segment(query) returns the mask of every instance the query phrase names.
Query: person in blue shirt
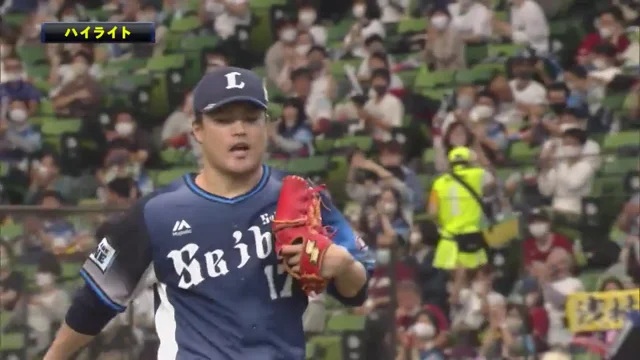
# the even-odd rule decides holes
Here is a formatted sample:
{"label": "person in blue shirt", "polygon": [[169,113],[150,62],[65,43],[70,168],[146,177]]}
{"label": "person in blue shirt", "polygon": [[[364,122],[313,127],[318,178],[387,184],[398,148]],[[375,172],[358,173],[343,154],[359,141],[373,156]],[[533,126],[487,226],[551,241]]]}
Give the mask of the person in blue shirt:
{"label": "person in blue shirt", "polygon": [[19,57],[15,54],[11,54],[3,59],[3,75],[2,82],[0,85],[0,99],[4,99],[6,98],[10,101],[18,100],[26,102],[28,106],[29,114],[34,114],[41,99],[41,94],[34,85],[29,82],[25,75],[22,63]]}
{"label": "person in blue shirt", "polygon": [[[160,342],[157,358],[161,360],[265,360],[306,358],[302,316],[308,304],[308,297],[294,278],[284,270],[283,261],[295,269],[304,250],[302,245],[285,245],[277,255],[271,228],[285,174],[263,164],[268,138],[267,94],[263,79],[249,70],[233,67],[221,67],[204,75],[193,92],[194,111],[193,136],[202,145],[203,167],[199,173],[188,174],[136,202],[123,216],[107,220],[97,231],[98,246],[86,261],[81,271],[86,284],[77,294],[56,337],[43,360],[66,360],[95,336],[136,297],[137,290],[153,285],[155,298],[155,325]],[[322,277],[328,279],[326,293],[348,306],[362,306],[367,296],[367,283],[374,265],[373,258],[366,246],[331,202],[328,194],[322,194],[322,225],[331,227],[335,233],[318,266]]]}
{"label": "person in blue shirt", "polygon": [[305,123],[307,121],[302,101],[297,98],[288,98],[283,105],[282,116],[270,134],[271,145],[273,146],[272,152],[285,158],[296,157],[302,157],[312,155],[313,151],[313,134],[310,127]]}
{"label": "person in blue shirt", "polygon": [[27,102],[16,100],[10,104],[6,120],[0,119],[0,159],[20,161],[26,156],[34,153],[42,147],[42,138],[40,132],[28,122],[28,113]]}

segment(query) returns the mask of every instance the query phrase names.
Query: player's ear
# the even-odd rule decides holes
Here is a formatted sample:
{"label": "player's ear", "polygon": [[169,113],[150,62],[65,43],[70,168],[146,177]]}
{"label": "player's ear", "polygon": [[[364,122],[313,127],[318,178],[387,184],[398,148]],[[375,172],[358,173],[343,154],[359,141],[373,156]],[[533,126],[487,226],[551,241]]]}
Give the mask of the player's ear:
{"label": "player's ear", "polygon": [[192,134],[195,140],[200,144],[202,144],[203,140],[202,141],[203,122],[202,115],[197,115],[192,123]]}

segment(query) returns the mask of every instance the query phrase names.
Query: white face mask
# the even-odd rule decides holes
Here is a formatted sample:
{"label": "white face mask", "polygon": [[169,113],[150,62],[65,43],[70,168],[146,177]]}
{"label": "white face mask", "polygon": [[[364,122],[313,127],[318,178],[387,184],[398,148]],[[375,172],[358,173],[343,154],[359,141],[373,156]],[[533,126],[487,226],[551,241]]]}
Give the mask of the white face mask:
{"label": "white face mask", "polygon": [[68,16],[63,16],[61,20],[63,22],[76,22],[78,21],[78,17],[74,15],[66,15]]}
{"label": "white face mask", "polygon": [[48,286],[54,283],[54,277],[52,274],[48,273],[36,273],[35,276],[35,281],[37,286],[39,287],[43,287]]}
{"label": "white face mask", "polygon": [[473,293],[478,294],[484,293],[486,286],[487,285],[483,282],[477,281],[472,283],[471,289]]}
{"label": "white face mask", "polygon": [[612,36],[613,34],[613,29],[609,27],[600,27],[598,30],[601,38],[608,38]]}
{"label": "white face mask", "polygon": [[134,124],[129,122],[120,122],[115,125],[115,132],[122,136],[127,136],[133,133],[134,128]]}
{"label": "white face mask", "polygon": [[6,82],[10,82],[22,80],[22,74],[17,72],[8,72],[10,73],[5,73],[0,81],[3,83]]}
{"label": "white face mask", "polygon": [[430,22],[435,28],[439,30],[443,30],[447,28],[449,22],[449,18],[447,16],[443,15],[437,15],[433,17],[432,17]]}
{"label": "white face mask", "polygon": [[562,153],[561,153],[563,157],[572,158],[574,158],[580,155],[582,150],[581,147],[572,145],[563,145],[561,149]]}
{"label": "white face mask", "polygon": [[316,21],[317,15],[315,11],[303,11],[299,13],[298,18],[301,24],[308,26],[313,24]]}
{"label": "white face mask", "polygon": [[464,95],[457,97],[456,102],[458,108],[461,109],[466,110],[472,107],[474,102],[473,98],[469,96],[465,95]]}
{"label": "white face mask", "polygon": [[414,333],[417,338],[426,340],[427,339],[432,339],[435,335],[435,331],[436,333],[434,326],[430,324],[420,323],[416,323],[412,328],[412,332]]}
{"label": "white face mask", "polygon": [[420,233],[416,232],[412,232],[410,236],[409,241],[411,245],[417,245],[421,243],[422,243],[422,237]]}
{"label": "white face mask", "polygon": [[528,228],[532,236],[536,238],[541,238],[548,234],[550,228],[550,224],[545,222],[537,222],[530,224]]}
{"label": "white face mask", "polygon": [[39,165],[37,168],[37,173],[38,171],[39,176],[44,177],[46,177],[49,173],[49,169],[48,167],[43,165]]}
{"label": "white face mask", "polygon": [[386,248],[376,249],[376,258],[378,263],[382,265],[386,265],[390,262],[391,258],[391,250]]}
{"label": "white face mask", "polygon": [[388,215],[394,215],[397,210],[397,205],[392,203],[385,203],[383,207],[384,212]]}
{"label": "white face mask", "polygon": [[291,28],[289,28],[282,30],[280,33],[280,39],[283,41],[287,42],[291,42],[295,40],[296,36],[297,33],[295,29]]}
{"label": "white face mask", "polygon": [[27,118],[27,111],[23,109],[12,109],[9,114],[10,119],[15,122],[18,123],[24,123]]}
{"label": "white face mask", "polygon": [[311,49],[311,45],[307,45],[309,44],[305,45],[298,45],[296,46],[296,50],[297,54],[302,56],[306,56],[310,49]]}
{"label": "white face mask", "polygon": [[474,121],[490,119],[494,114],[494,110],[493,107],[486,105],[476,105],[471,111],[470,116],[471,120],[475,120]]}
{"label": "white face mask", "polygon": [[353,16],[358,19],[363,17],[365,13],[366,9],[366,8],[364,4],[356,4],[353,8]]}
{"label": "white face mask", "polygon": [[607,69],[609,66],[607,62],[603,59],[599,58],[597,58],[592,61],[592,64],[596,69],[601,70]]}

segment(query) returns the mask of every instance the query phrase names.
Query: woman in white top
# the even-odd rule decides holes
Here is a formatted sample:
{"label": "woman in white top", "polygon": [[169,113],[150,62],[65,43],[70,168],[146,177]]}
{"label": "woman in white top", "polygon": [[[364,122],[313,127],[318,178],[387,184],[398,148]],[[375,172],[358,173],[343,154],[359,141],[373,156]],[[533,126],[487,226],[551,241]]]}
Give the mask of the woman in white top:
{"label": "woman in white top", "polygon": [[[582,214],[582,199],[590,194],[596,169],[591,161],[583,155],[583,150],[588,137],[585,130],[578,128],[571,128],[564,131],[562,138],[561,152],[565,159],[555,159],[550,156],[541,158],[542,171],[538,177],[538,189],[542,195],[552,197],[552,208],[557,211],[565,213]],[[549,151],[550,155],[556,151]]]}
{"label": "woman in white top", "polygon": [[226,39],[234,34],[237,25],[249,25],[251,21],[251,13],[249,7],[249,2],[246,0],[207,0],[201,2],[200,16],[213,21],[213,27],[216,32],[221,38]]}
{"label": "woman in white top", "polygon": [[379,10],[374,7],[368,7],[364,0],[354,0],[353,11],[353,15],[356,21],[352,26],[344,41],[344,46],[346,51],[357,57],[366,57],[367,53],[364,47],[364,40],[375,33],[384,38],[386,34],[382,23],[379,19]]}
{"label": "woman in white top", "polygon": [[458,0],[457,2],[449,4],[448,8],[451,16],[451,24],[460,34],[465,42],[479,42],[485,40],[490,37],[492,33],[491,24],[492,13],[481,0]]}
{"label": "woman in white top", "polygon": [[310,1],[305,1],[299,6],[298,17],[298,30],[302,32],[309,32],[313,38],[315,45],[326,45],[327,37],[327,31],[325,27],[318,22],[317,14],[317,10]]}

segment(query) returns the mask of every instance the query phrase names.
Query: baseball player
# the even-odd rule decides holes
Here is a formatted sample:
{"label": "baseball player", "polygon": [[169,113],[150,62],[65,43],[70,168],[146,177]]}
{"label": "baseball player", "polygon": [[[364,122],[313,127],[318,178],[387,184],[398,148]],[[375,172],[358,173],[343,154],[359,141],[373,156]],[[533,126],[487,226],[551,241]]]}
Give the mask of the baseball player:
{"label": "baseball player", "polygon": [[283,174],[262,164],[267,144],[267,92],[262,79],[251,71],[232,67],[221,67],[205,75],[194,90],[193,99],[196,114],[192,134],[202,146],[204,167],[199,174],[190,174],[140,200],[121,217],[105,223],[97,230],[99,244],[80,271],[87,284],[76,294],[65,320],[44,360],[66,360],[92,340],[116,314],[123,311],[139,289],[153,281],[155,285],[155,325],[160,342],[158,360],[298,360],[304,358],[305,346],[302,317],[310,295],[326,292],[348,306],[360,306],[366,298],[367,280],[374,264],[367,248],[321,190],[300,177]]}

